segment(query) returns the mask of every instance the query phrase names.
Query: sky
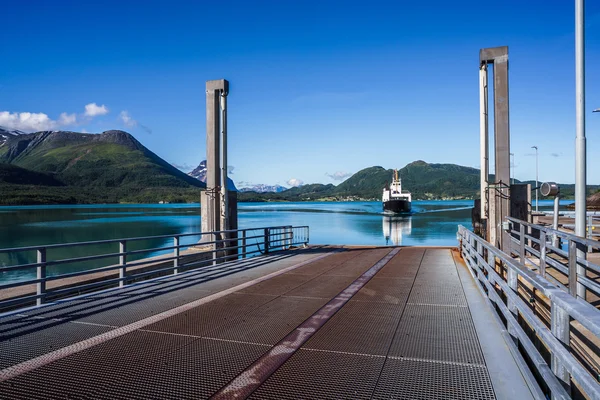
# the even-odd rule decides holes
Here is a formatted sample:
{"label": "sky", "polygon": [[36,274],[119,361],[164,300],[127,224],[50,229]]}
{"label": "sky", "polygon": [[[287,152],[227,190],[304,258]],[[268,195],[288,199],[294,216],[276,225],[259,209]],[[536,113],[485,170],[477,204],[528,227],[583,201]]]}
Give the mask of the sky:
{"label": "sky", "polygon": [[[338,183],[359,170],[375,165],[398,169],[417,159],[432,163],[450,163],[479,168],[479,108],[478,69],[480,48],[509,45],[509,91],[511,150],[514,155],[514,177],[521,180],[535,179],[536,161],[534,145],[538,147],[539,181],[575,182],[575,119],[574,0],[541,0],[489,2],[461,1],[210,1],[4,1],[2,7],[3,62],[0,67],[0,125],[24,130],[57,129],[96,133],[115,128],[128,131],[153,152],[188,173],[206,157],[205,81],[215,79],[229,79],[228,118],[230,176],[238,185],[269,184]],[[600,1],[586,1],[586,119],[588,183],[600,184],[600,125],[600,114],[591,111],[600,107]]]}

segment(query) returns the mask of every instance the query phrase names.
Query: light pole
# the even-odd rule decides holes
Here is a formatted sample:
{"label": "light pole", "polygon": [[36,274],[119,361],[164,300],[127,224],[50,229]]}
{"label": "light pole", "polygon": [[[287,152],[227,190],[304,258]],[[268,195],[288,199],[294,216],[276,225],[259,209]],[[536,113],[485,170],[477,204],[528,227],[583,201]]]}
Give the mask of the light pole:
{"label": "light pole", "polygon": [[512,176],[512,183],[514,186],[514,170],[515,166],[514,161],[514,153],[510,153],[510,155],[512,158],[511,172]]}
{"label": "light pole", "polygon": [[538,170],[538,148],[537,146],[533,146],[530,148],[534,148],[536,152],[536,192],[535,190],[536,198],[536,212],[538,212]]}

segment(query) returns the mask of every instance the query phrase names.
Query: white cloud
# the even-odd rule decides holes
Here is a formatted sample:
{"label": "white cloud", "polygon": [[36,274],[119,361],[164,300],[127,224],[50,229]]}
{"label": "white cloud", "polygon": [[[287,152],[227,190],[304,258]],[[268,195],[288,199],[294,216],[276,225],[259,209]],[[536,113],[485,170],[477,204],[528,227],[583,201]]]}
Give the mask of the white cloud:
{"label": "white cloud", "polygon": [[77,120],[76,113],[68,114],[64,112],[60,114],[59,121],[58,121],[60,125],[71,125],[76,124]]}
{"label": "white cloud", "polygon": [[6,111],[0,111],[0,126],[3,126],[9,129],[15,129],[29,132],[49,130],[55,129],[58,125],[57,121],[52,120],[46,113],[31,113],[29,112],[13,113]]}
{"label": "white cloud", "polygon": [[82,116],[75,113],[68,113],[64,112],[60,114],[58,119],[54,120],[44,113],[18,112],[0,111],[0,125],[10,129],[21,130],[27,132],[31,132],[51,130],[56,130],[62,127],[77,125],[81,120],[86,121],[86,117],[92,117],[106,114],[109,110],[105,105],[99,106],[95,103],[91,103],[85,106],[85,112]]}
{"label": "white cloud", "polygon": [[132,118],[130,114],[126,111],[124,109],[119,115],[119,117],[124,124],[128,127],[133,127],[137,126],[137,121]]}
{"label": "white cloud", "polygon": [[95,103],[90,103],[85,106],[85,111],[84,115],[89,117],[93,117],[106,114],[109,112],[108,108],[104,105],[99,106]]}
{"label": "white cloud", "polygon": [[303,185],[304,182],[302,180],[294,178],[291,179],[287,181],[287,183],[289,186],[296,187]]}
{"label": "white cloud", "polygon": [[326,173],[325,175],[329,177],[334,180],[340,181],[344,180],[353,174],[351,173],[339,171],[336,172],[332,174]]}

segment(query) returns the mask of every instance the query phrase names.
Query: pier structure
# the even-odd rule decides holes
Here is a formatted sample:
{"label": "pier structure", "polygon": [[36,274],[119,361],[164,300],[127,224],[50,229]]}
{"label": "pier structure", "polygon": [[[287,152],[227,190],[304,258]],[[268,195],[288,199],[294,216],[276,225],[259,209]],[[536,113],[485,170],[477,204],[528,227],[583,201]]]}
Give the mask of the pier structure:
{"label": "pier structure", "polygon": [[227,98],[229,94],[229,82],[223,78],[219,80],[210,80],[206,82],[206,158],[207,162],[206,177],[206,190],[201,193],[201,223],[203,232],[222,232],[219,237],[204,237],[204,241],[209,241],[214,248],[223,248],[223,254],[233,255],[237,253],[236,249],[230,248],[236,238],[232,236],[237,228],[237,193],[228,189],[227,144],[228,140],[227,123]]}
{"label": "pier structure", "polygon": [[[111,398],[130,399],[316,399],[339,398],[366,399],[491,399],[600,398],[600,386],[596,378],[600,372],[600,266],[585,260],[586,276],[577,275],[577,249],[582,243],[599,248],[600,243],[509,217],[510,253],[506,253],[461,226],[457,234],[458,247],[308,246],[308,227],[271,227],[240,231],[241,236],[257,243],[243,242],[241,254],[233,259],[215,250],[203,255],[179,248],[173,253],[151,261],[152,271],[138,272],[139,262],[125,264],[124,281],[106,275],[103,281],[86,281],[60,286],[61,276],[43,278],[43,292],[13,293],[12,298],[0,296],[0,306],[13,306],[0,315],[0,398],[15,399]],[[31,281],[0,285],[0,294],[11,288],[38,287],[40,278]],[[40,251],[50,255],[53,246],[41,248],[0,249],[4,252]],[[567,253],[552,246],[554,233],[572,250]],[[63,262],[46,256],[39,268]],[[577,298],[578,284],[594,295]],[[123,265],[102,268],[102,272],[119,271]],[[140,250],[129,250],[120,256],[126,259]],[[93,270],[81,272],[79,276],[98,273]],[[202,232],[217,237],[221,232]],[[86,246],[82,243],[55,246]]]}
{"label": "pier structure", "polygon": [[[480,86],[480,142],[481,174],[480,183],[481,205],[481,220],[486,224],[486,228],[481,231],[485,233],[485,239],[504,250],[508,248],[509,238],[507,238],[501,225],[507,216],[511,216],[510,169],[510,137],[509,104],[508,61],[508,46],[481,49],[479,54]],[[493,97],[494,143],[493,147],[495,168],[494,172],[495,178],[493,182],[489,182],[490,167],[489,162],[489,101],[488,70],[490,65],[493,69]]]}
{"label": "pier structure", "polygon": [[20,399],[85,398],[233,399],[238,398],[267,399],[331,398],[374,399],[402,398],[493,399],[534,398],[495,323],[494,317],[457,251],[448,248],[344,247],[317,246],[222,264],[219,268],[231,272],[225,277],[210,279],[211,272],[202,269],[19,312],[2,319],[0,350],[0,398]]}

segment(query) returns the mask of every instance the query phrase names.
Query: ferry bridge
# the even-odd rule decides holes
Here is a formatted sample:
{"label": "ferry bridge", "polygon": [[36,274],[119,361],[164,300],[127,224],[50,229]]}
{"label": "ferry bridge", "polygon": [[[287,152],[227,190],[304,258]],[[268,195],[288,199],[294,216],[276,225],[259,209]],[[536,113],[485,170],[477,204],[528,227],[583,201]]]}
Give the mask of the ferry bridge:
{"label": "ferry bridge", "polygon": [[[237,239],[215,240],[217,250],[205,251],[211,242],[196,246],[198,235],[218,236],[214,232],[108,241],[99,244],[116,250],[66,259],[66,251],[79,255],[98,241],[0,250],[21,261],[28,252],[38,254],[34,263],[5,266],[3,271],[35,267],[39,278],[0,285],[0,399],[196,399],[200,398],[311,399],[455,399],[600,398],[598,351],[600,328],[596,277],[600,267],[589,259],[577,259],[577,246],[599,247],[599,242],[512,219],[507,229],[512,236],[510,254],[497,249],[465,228],[459,227],[457,248],[411,247],[362,247],[308,246],[308,227],[272,227],[237,231]],[[46,273],[62,265],[76,265],[91,259],[118,260],[113,266],[56,275]],[[567,250],[552,246],[555,234],[567,244]],[[584,286],[587,298],[577,298],[577,285]],[[163,245],[140,249],[135,243],[157,243]],[[586,275],[577,274],[577,263],[586,267]],[[161,251],[155,258],[144,255]]]}
{"label": "ferry bridge", "polygon": [[[532,223],[530,186],[509,184],[508,48],[500,47],[480,51],[482,194],[476,224],[477,234],[459,225],[456,248],[309,246],[309,227],[289,226],[237,229],[236,196],[227,191],[227,97],[230,87],[226,80],[207,81],[207,189],[202,195],[202,233],[195,233],[6,249],[0,249],[0,256],[9,261],[0,270],[7,277],[16,271],[35,270],[35,278],[0,283],[0,399],[541,399],[600,398],[600,297],[600,266],[594,253],[600,242]],[[487,65],[494,67],[494,183],[488,173],[488,142]]]}

